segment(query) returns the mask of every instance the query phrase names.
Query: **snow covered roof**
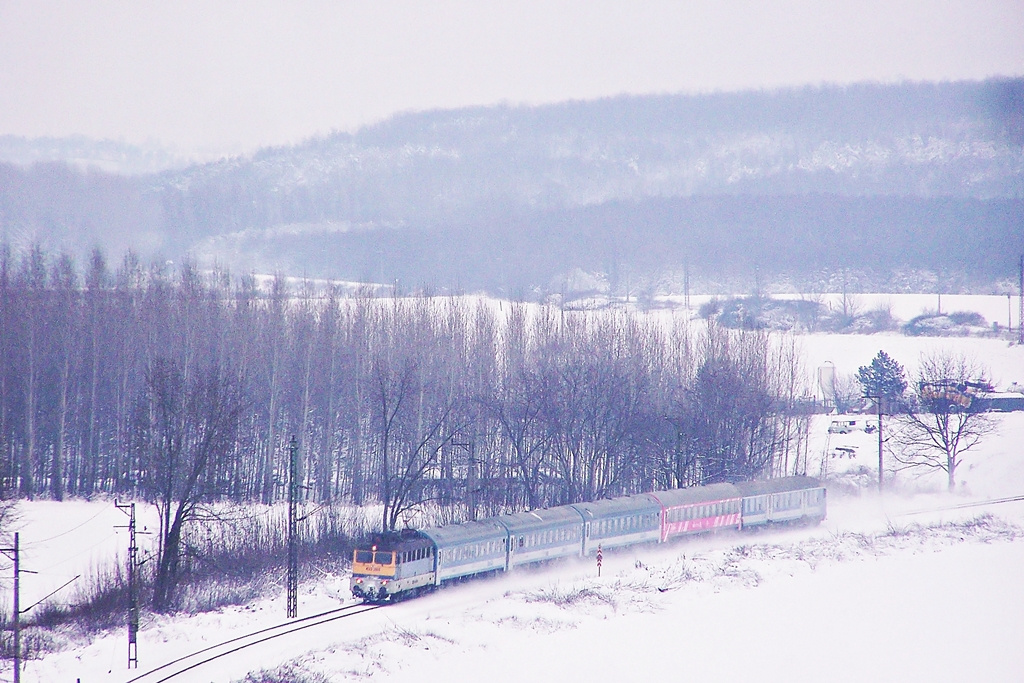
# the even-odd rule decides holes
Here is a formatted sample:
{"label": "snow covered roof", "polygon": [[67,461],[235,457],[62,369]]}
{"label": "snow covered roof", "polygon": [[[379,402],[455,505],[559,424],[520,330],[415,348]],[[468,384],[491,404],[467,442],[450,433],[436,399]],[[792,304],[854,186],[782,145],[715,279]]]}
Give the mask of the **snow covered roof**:
{"label": "snow covered roof", "polygon": [[812,477],[800,476],[792,476],[788,477],[748,482],[740,482],[734,485],[744,496],[757,495],[765,493],[776,493],[821,486],[820,481]]}
{"label": "snow covered roof", "polygon": [[722,483],[699,487],[652,492],[648,495],[666,507],[672,507],[683,505],[730,499],[742,497],[739,491],[734,485]]}
{"label": "snow covered roof", "polygon": [[661,504],[655,499],[645,494],[631,496],[585,503],[580,503],[572,505],[587,521],[619,516],[625,513],[644,513],[648,512],[655,513],[660,512]]}

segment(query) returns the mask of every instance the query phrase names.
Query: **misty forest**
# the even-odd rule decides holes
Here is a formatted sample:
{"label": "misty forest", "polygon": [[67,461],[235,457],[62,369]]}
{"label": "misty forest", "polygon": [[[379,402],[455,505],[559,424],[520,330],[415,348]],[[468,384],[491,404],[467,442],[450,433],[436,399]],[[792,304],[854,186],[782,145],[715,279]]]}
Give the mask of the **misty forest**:
{"label": "misty forest", "polygon": [[474,298],[376,296],[369,290],[351,296],[276,276],[260,287],[256,278],[204,273],[192,267],[144,266],[131,255],[112,271],[97,250],[81,275],[72,259],[35,249],[17,259],[7,250],[0,257],[0,478],[7,496],[135,496],[150,500],[187,487],[197,499],[270,502],[284,499],[289,439],[297,438],[308,498],[322,503],[378,501],[384,505],[383,527],[396,528],[424,501],[436,501],[450,519],[583,501],[653,489],[745,479],[764,471],[801,471],[800,451],[805,423],[785,408],[807,392],[795,342],[770,341],[767,333],[714,326],[695,334],[684,315],[666,322],[625,311],[578,311]]}

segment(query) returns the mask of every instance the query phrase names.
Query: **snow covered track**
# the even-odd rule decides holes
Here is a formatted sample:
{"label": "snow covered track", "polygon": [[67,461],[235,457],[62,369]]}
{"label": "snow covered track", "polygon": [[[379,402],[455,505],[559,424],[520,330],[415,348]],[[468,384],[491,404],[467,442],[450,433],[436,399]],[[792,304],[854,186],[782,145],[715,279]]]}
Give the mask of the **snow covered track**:
{"label": "snow covered track", "polygon": [[972,502],[949,506],[921,509],[901,513],[897,516],[907,516],[934,512],[947,511],[1007,503],[1014,502],[1024,501],[1024,495],[1013,496]]}
{"label": "snow covered track", "polygon": [[[247,648],[252,647],[273,639],[342,619],[378,609],[384,605],[374,605],[354,604],[265,628],[212,645],[171,661],[125,681],[125,683],[163,683],[210,662]],[[210,655],[196,662],[195,660],[203,654]],[[162,673],[163,678],[155,678]]]}

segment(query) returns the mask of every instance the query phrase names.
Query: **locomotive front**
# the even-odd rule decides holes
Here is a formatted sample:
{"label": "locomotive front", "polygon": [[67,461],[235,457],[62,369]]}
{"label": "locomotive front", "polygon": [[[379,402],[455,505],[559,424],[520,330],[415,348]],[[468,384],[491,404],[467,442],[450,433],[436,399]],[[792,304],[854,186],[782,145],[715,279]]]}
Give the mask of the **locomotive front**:
{"label": "locomotive front", "polygon": [[405,530],[399,533],[391,533],[377,537],[369,549],[358,549],[354,550],[350,588],[353,597],[371,602],[385,602],[413,595],[432,586],[434,582],[434,548],[430,539],[413,530]]}
{"label": "locomotive front", "polygon": [[374,602],[383,601],[389,597],[389,584],[394,581],[396,572],[395,552],[391,550],[381,550],[374,544],[370,549],[356,549],[353,556],[352,575],[350,586],[351,593],[355,597]]}

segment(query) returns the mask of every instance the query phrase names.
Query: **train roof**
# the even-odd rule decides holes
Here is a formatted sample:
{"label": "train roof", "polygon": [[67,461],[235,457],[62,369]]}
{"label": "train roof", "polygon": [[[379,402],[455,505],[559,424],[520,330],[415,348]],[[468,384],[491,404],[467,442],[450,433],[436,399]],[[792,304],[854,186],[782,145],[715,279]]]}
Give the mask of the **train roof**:
{"label": "train roof", "polygon": [[536,529],[545,529],[573,524],[580,524],[582,520],[576,510],[568,506],[554,507],[532,511],[508,514],[493,518],[508,529],[512,533]]}
{"label": "train roof", "polygon": [[629,513],[660,512],[662,506],[658,501],[645,494],[622,497],[612,499],[574,504],[570,507],[575,508],[587,521],[612,517],[619,517]]}
{"label": "train roof", "polygon": [[433,540],[438,548],[457,546],[478,541],[502,538],[507,538],[509,531],[494,518],[489,518],[479,521],[473,521],[421,530],[421,533]]}
{"label": "train roof", "polygon": [[820,488],[822,486],[820,481],[814,478],[805,476],[792,476],[758,481],[739,482],[734,485],[745,496],[759,495],[770,493],[780,493],[806,489]]}
{"label": "train roof", "polygon": [[671,507],[737,498],[742,497],[737,487],[731,484],[720,483],[696,487],[652,492],[646,495],[652,498],[665,507]]}

